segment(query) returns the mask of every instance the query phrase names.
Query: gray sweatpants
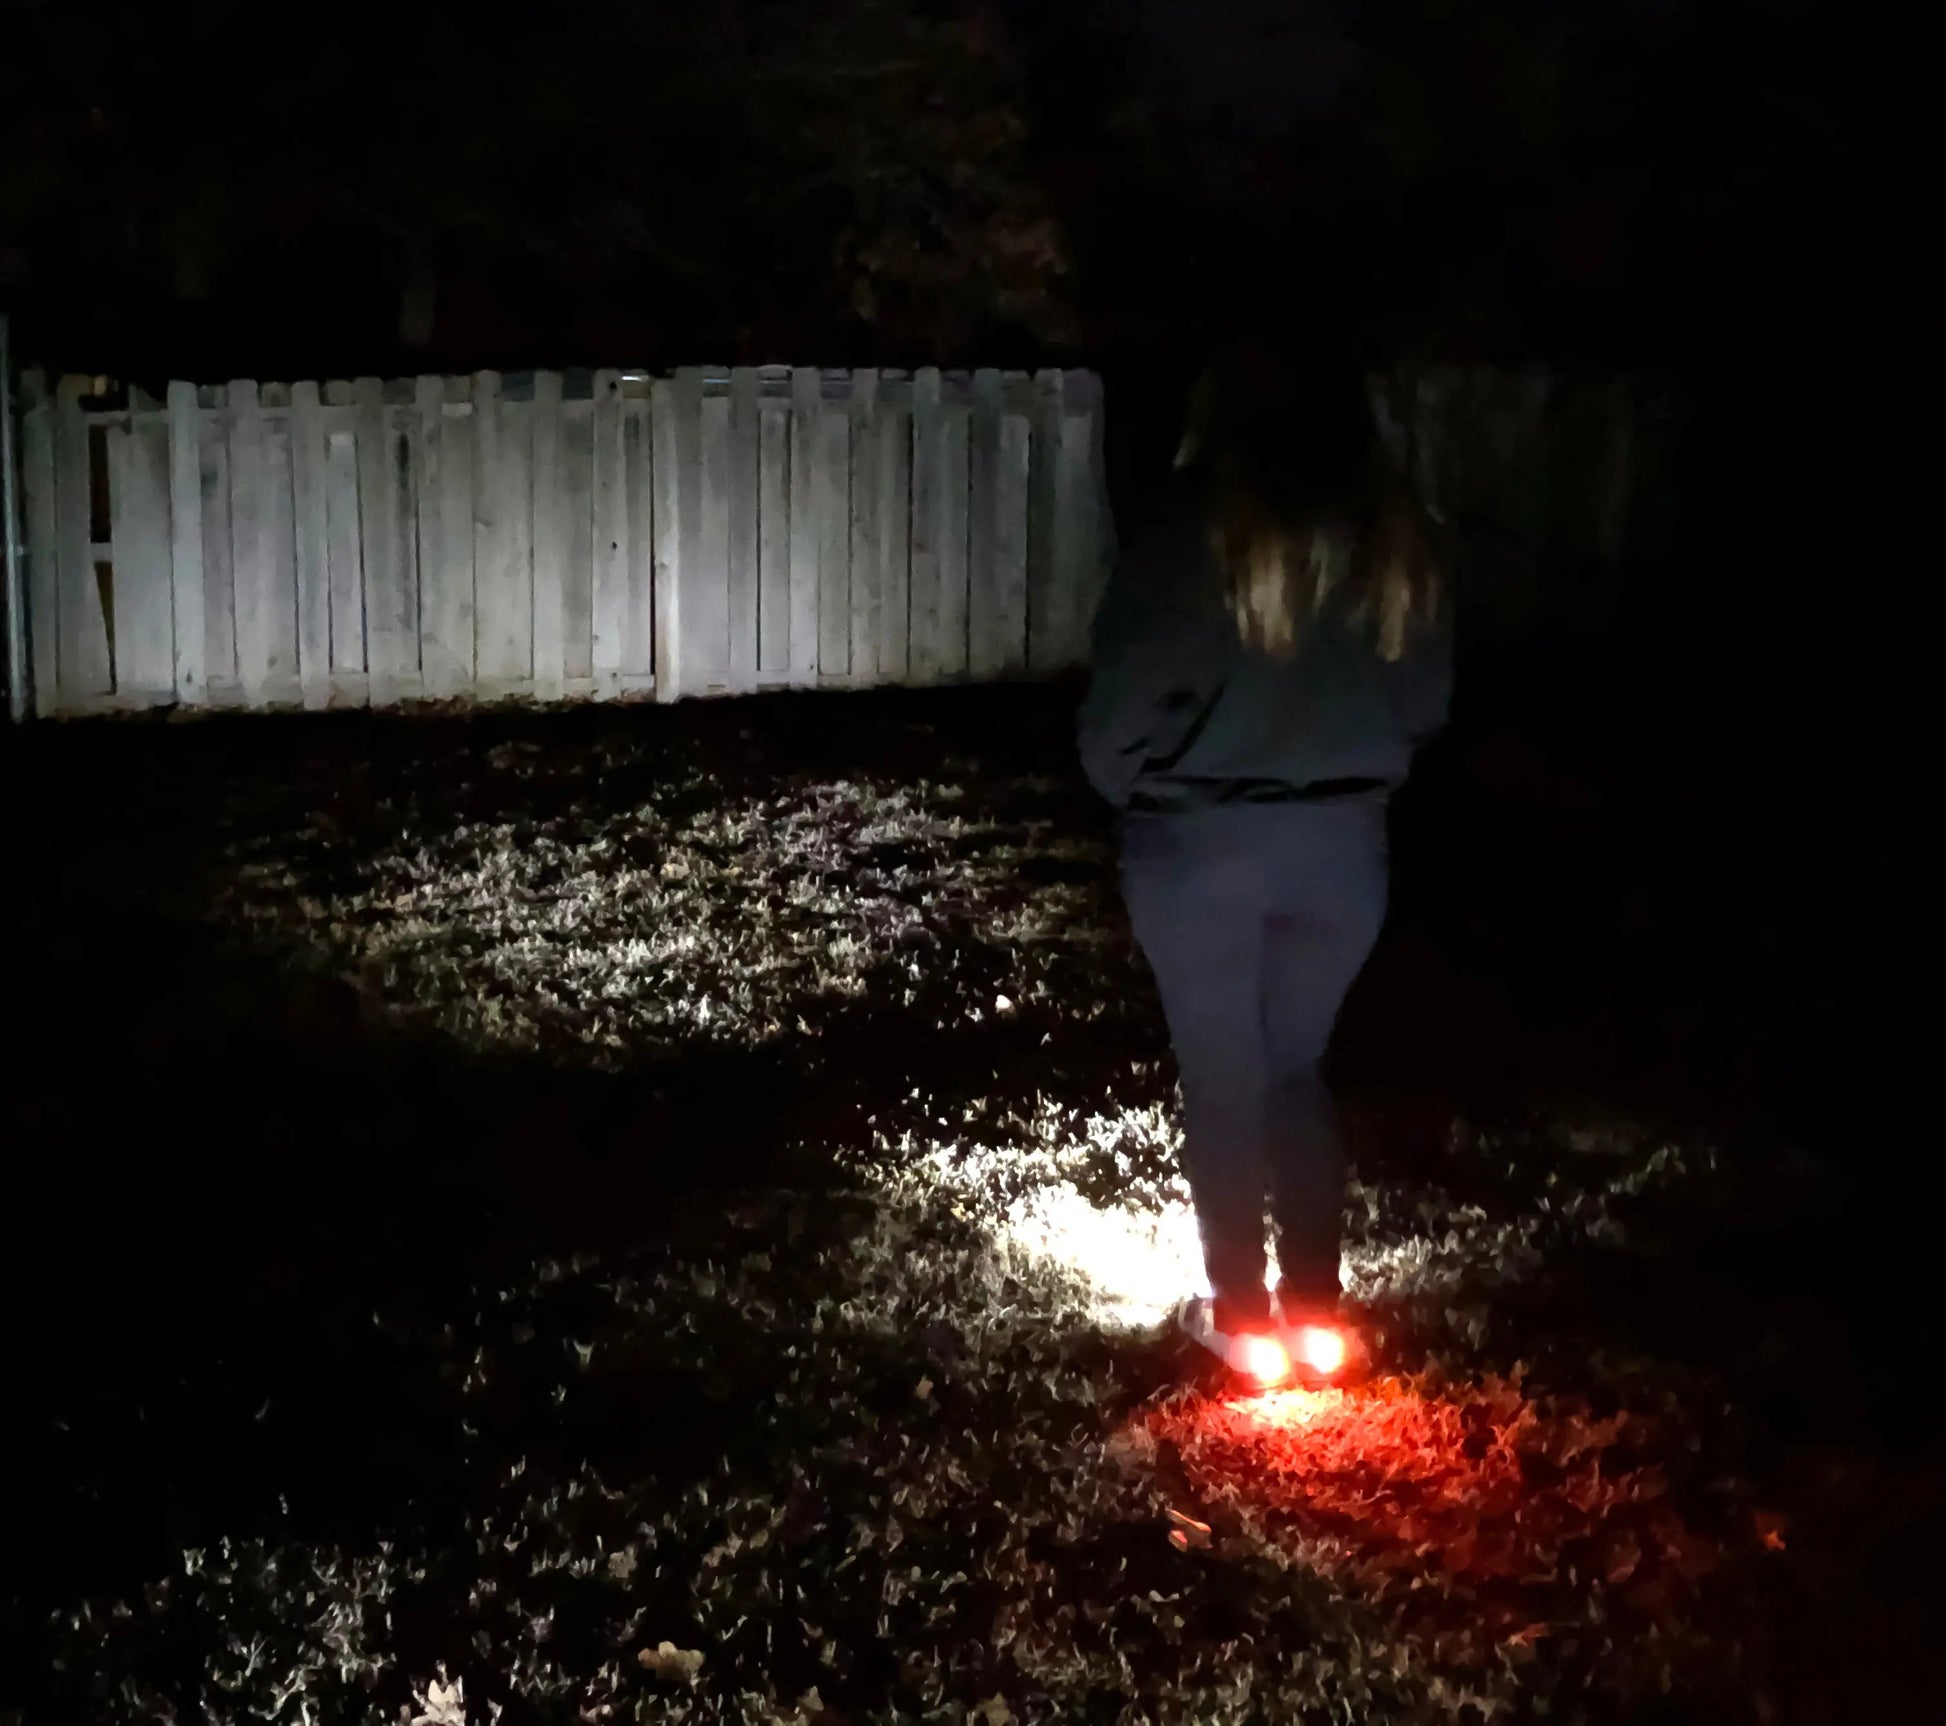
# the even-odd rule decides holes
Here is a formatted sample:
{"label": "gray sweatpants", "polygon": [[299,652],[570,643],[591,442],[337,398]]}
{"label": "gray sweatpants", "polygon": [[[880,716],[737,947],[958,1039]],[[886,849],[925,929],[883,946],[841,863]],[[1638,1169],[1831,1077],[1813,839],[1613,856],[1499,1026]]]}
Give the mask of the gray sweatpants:
{"label": "gray sweatpants", "polygon": [[1284,1288],[1300,1299],[1336,1299],[1346,1160],[1337,1107],[1318,1070],[1342,1003],[1376,942],[1387,906],[1386,801],[1381,793],[1344,801],[1233,805],[1193,812],[1129,816],[1123,827],[1121,879],[1134,933],[1154,973],[1179,1066],[1185,1113],[1184,1169],[1195,1206],[1210,1284],[1219,1299],[1252,1315],[1262,1306],[1266,1197],[1277,1229],[1277,1263]]}

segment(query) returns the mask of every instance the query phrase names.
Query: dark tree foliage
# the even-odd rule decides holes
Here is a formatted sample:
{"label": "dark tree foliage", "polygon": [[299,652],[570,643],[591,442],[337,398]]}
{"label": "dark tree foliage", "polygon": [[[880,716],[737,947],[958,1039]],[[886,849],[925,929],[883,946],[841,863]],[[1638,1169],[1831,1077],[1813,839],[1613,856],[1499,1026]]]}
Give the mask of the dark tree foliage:
{"label": "dark tree foliage", "polygon": [[8,133],[0,192],[0,287],[63,362],[100,368],[159,351],[173,364],[338,367],[732,357],[849,359],[952,356],[1001,326],[1053,341],[1063,334],[1063,246],[1020,146],[1028,125],[1005,37],[980,4],[797,6],[770,0],[732,0],[709,8],[607,4],[511,13],[350,6],[288,19],[221,3],[191,13],[89,3],[16,15],[0,106]]}
{"label": "dark tree foliage", "polygon": [[1656,0],[1370,0],[1370,4],[1071,0],[737,0],[516,9],[350,4],[288,17],[224,0],[186,10],[110,0],[12,1],[0,61],[0,291],[39,359],[80,369],[303,370],[802,357],[880,363],[1189,349],[1247,293],[1288,323],[1455,350],[1661,358],[1678,348],[1845,342],[1832,240],[1860,247],[1888,198],[1897,151],[1859,141],[1867,95],[1886,69],[1799,7],[1685,9]]}

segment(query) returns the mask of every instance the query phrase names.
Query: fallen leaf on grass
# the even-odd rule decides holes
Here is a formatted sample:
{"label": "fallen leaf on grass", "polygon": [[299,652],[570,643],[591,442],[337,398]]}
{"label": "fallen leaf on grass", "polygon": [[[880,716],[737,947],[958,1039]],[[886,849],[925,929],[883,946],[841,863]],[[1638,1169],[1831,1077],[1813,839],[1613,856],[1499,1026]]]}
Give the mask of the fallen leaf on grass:
{"label": "fallen leaf on grass", "polygon": [[814,1685],[799,1698],[788,1714],[772,1714],[772,1726],[838,1726],[840,1716],[824,1704],[817,1689]]}
{"label": "fallen leaf on grass", "polygon": [[673,1682],[694,1683],[705,1658],[701,1651],[678,1650],[671,1642],[664,1640],[653,1649],[645,1648],[638,1651],[638,1661],[643,1668],[660,1678]]}
{"label": "fallen leaf on grass", "polygon": [[410,1726],[466,1726],[466,1718],[462,1679],[456,1679],[448,1686],[437,1680],[432,1681],[423,1693],[415,1691],[415,1699],[421,1705],[421,1712],[410,1717]]}
{"label": "fallen leaf on grass", "polygon": [[1170,1544],[1180,1551],[1207,1548],[1211,1542],[1211,1529],[1209,1525],[1171,1508],[1167,1513],[1173,1526],[1169,1535]]}
{"label": "fallen leaf on grass", "polygon": [[1015,1726],[1016,1719],[1003,1696],[997,1694],[975,1706],[969,1715],[969,1726]]}

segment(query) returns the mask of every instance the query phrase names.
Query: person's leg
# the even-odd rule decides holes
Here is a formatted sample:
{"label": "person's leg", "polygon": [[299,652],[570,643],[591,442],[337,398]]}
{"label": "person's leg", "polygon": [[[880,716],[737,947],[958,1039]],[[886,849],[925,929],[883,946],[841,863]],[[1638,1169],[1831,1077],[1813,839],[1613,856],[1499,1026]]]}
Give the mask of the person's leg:
{"label": "person's leg", "polygon": [[1347,1159],[1338,1107],[1319,1070],[1340,1008],[1375,944],[1385,915],[1387,873],[1383,806],[1342,805],[1292,811],[1278,847],[1277,907],[1270,917],[1263,967],[1263,1008],[1271,1076],[1266,1145],[1281,1291],[1299,1303],[1336,1301],[1339,1293],[1340,1238]]}
{"label": "person's leg", "polygon": [[1183,1165],[1196,1213],[1208,1277],[1224,1323],[1261,1318],[1268,1309],[1264,1280],[1267,1176],[1263,1159],[1264,1106],[1268,1077],[1258,983],[1262,953],[1261,871],[1250,851],[1225,842],[1221,827],[1199,822],[1193,833],[1176,825],[1196,817],[1168,817],[1132,829],[1123,848],[1122,881],[1132,926],[1155,977],[1179,1068],[1185,1113]]}

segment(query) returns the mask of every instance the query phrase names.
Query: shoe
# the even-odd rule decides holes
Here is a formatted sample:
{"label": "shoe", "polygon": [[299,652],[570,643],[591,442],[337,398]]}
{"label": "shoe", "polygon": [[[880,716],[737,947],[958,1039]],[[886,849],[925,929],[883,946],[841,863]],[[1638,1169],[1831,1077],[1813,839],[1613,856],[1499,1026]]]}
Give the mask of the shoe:
{"label": "shoe", "polygon": [[1361,1380],[1370,1370],[1370,1354],[1356,1327],[1346,1321],[1338,1302],[1286,1299],[1279,1296],[1276,1331],[1290,1363],[1289,1381],[1308,1388],[1338,1387]]}
{"label": "shoe", "polygon": [[1178,1313],[1178,1326],[1184,1334],[1240,1376],[1263,1388],[1274,1388],[1289,1381],[1293,1365],[1286,1342],[1267,1308],[1261,1318],[1239,1314],[1209,1297],[1196,1297],[1186,1302]]}

